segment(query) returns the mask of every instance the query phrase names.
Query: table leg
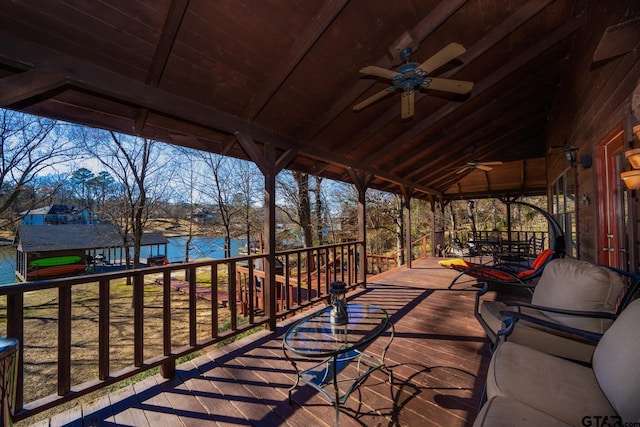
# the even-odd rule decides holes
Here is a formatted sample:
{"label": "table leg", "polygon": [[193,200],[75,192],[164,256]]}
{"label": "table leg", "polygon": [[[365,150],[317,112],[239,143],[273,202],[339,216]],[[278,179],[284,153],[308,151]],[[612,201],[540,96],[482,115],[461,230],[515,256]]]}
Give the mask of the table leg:
{"label": "table leg", "polygon": [[289,358],[286,349],[283,344],[283,352],[285,356],[286,360],[290,362],[294,369],[296,373],[296,379],[294,383],[288,390],[288,404],[291,405],[292,401],[292,393],[294,389],[298,386],[300,379],[300,374],[297,365],[294,360]]}
{"label": "table leg", "polygon": [[339,410],[340,400],[338,383],[337,376],[337,354],[333,358],[333,364],[332,369],[333,379],[335,394],[335,427],[339,427]]}

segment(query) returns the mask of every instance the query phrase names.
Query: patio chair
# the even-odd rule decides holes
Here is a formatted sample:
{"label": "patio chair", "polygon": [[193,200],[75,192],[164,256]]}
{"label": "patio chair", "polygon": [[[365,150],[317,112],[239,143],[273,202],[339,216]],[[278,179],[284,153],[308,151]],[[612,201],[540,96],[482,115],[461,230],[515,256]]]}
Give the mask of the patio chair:
{"label": "patio chair", "polygon": [[619,316],[598,342],[589,367],[509,342],[501,343],[491,358],[485,387],[487,400],[482,407],[473,425],[479,427],[517,425],[521,426],[614,425],[637,425],[640,420],[640,364],[636,361],[640,350],[640,301],[635,301]]}
{"label": "patio chair", "polygon": [[[486,286],[477,294],[475,304],[475,316],[494,344],[503,339],[525,345],[547,353],[574,360],[587,363],[591,360],[597,339],[601,336],[636,295],[640,281],[640,276],[620,270],[574,259],[553,259],[546,266],[536,286],[530,303],[505,301],[501,302],[483,299],[488,290]],[[581,339],[575,339],[575,330],[582,331]]]}
{"label": "patio chair", "polygon": [[540,253],[536,259],[531,264],[511,263],[501,263],[493,265],[478,264],[457,258],[447,260],[439,261],[441,266],[455,270],[459,272],[454,278],[447,288],[450,289],[462,279],[471,278],[482,284],[513,285],[520,286],[529,290],[533,287],[527,284],[539,277],[547,264],[553,257],[554,253],[553,249],[546,249]]}

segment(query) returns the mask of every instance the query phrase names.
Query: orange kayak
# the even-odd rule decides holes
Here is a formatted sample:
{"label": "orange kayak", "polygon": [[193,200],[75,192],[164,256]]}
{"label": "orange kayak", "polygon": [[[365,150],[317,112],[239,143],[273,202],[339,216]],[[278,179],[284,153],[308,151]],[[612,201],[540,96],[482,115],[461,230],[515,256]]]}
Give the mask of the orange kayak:
{"label": "orange kayak", "polygon": [[69,265],[65,265],[53,266],[40,269],[29,272],[27,275],[28,280],[58,276],[63,275],[85,271],[86,267],[85,265],[77,264],[71,264]]}

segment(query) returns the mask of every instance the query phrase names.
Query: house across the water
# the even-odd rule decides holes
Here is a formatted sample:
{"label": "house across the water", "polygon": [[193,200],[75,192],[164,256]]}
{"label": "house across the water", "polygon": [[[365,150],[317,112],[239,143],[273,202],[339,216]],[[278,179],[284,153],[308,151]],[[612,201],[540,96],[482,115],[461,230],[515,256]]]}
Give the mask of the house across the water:
{"label": "house across the water", "polygon": [[73,224],[94,224],[100,222],[92,212],[85,208],[79,208],[72,205],[62,204],[55,204],[23,212],[20,214],[23,218],[23,224],[28,225],[44,225]]}
{"label": "house across the water", "polygon": [[[16,249],[16,277],[23,282],[61,276],[105,271],[112,269],[124,268],[126,263],[126,249],[123,245],[123,238],[116,225],[110,224],[62,224],[58,225],[21,225],[16,234],[14,242]],[[160,232],[151,232],[143,234],[142,245],[150,255],[148,259],[141,260],[141,264],[157,264],[160,259],[166,259],[168,239]]]}

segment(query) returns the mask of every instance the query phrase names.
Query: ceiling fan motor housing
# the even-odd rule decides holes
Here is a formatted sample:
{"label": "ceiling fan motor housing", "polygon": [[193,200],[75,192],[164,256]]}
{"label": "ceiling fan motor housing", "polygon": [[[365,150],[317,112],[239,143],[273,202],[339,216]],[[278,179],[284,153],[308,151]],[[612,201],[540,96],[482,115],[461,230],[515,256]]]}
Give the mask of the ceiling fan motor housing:
{"label": "ceiling fan motor housing", "polygon": [[398,67],[396,70],[399,74],[391,79],[393,85],[397,88],[404,90],[413,90],[417,86],[422,86],[427,75],[420,67],[419,69],[420,63],[407,63]]}

